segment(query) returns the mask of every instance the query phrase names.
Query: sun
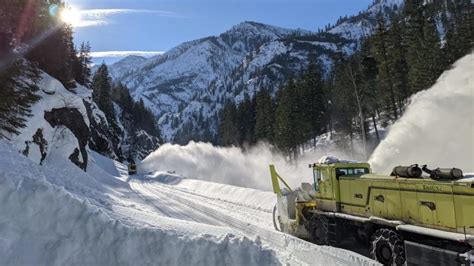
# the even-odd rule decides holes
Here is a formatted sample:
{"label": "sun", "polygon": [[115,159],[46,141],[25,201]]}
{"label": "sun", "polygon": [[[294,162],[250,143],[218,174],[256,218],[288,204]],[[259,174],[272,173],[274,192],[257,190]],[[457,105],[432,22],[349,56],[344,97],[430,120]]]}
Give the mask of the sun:
{"label": "sun", "polygon": [[63,9],[62,9],[60,13],[60,18],[63,22],[72,26],[79,26],[81,23],[81,14],[79,10],[75,8],[71,7],[67,7]]}

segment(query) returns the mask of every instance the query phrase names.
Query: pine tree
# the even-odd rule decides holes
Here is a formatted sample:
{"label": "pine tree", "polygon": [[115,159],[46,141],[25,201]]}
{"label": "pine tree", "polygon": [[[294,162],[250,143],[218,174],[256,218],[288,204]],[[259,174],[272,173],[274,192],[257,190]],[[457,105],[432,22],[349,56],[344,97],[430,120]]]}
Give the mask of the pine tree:
{"label": "pine tree", "polygon": [[309,139],[313,139],[313,145],[316,145],[316,137],[320,134],[326,123],[326,104],[327,100],[324,92],[323,73],[322,66],[318,64],[310,64],[303,78],[300,86],[301,94],[299,101],[302,101],[302,118],[301,125],[305,131],[302,136],[303,137],[302,142],[304,143]]}
{"label": "pine tree", "polygon": [[244,100],[239,106],[237,110],[238,118],[238,126],[240,133],[240,137],[239,144],[241,145],[245,143],[247,144],[251,144],[255,142],[255,100],[249,98],[251,97],[247,94],[244,95]]}
{"label": "pine tree", "polygon": [[280,150],[289,156],[290,154],[292,143],[291,137],[290,118],[289,114],[290,112],[290,97],[286,87],[280,89],[277,93],[276,97],[276,101],[274,135],[274,139],[275,143]]}
{"label": "pine tree", "polygon": [[92,59],[90,55],[91,51],[91,48],[89,42],[83,42],[80,47],[77,59],[75,62],[74,72],[75,80],[80,84],[86,87],[89,87],[91,83],[91,71],[90,67],[92,63]]}
{"label": "pine tree", "polygon": [[38,67],[57,79],[68,89],[75,87],[73,69],[76,58],[76,53],[73,42],[73,31],[71,26],[64,23],[60,20],[59,15],[53,16],[49,15],[49,4],[57,4],[61,10],[66,7],[61,1],[51,0],[40,2],[37,10],[38,14],[35,18],[32,29],[29,31],[25,41],[31,41],[36,44],[32,46],[27,55],[27,59],[38,64]]}
{"label": "pine tree", "polygon": [[458,0],[454,1],[446,1],[446,11],[448,14],[443,13],[443,25],[446,32],[445,36],[446,42],[445,46],[446,48],[446,56],[447,63],[453,63],[458,59],[471,51],[474,47],[474,8],[470,0]]}
{"label": "pine tree", "polygon": [[[10,53],[12,48],[19,47],[21,43],[26,43],[31,35],[31,31],[38,26],[37,22],[38,18],[37,14],[40,9],[43,9],[46,4],[39,1],[17,0],[0,0],[0,56],[2,56],[2,63],[5,63],[4,55]],[[28,6],[29,15],[23,15],[26,8]],[[16,61],[15,57],[10,60]]]}
{"label": "pine tree", "polygon": [[135,103],[131,95],[130,94],[129,89],[121,83],[118,83],[114,88],[112,92],[112,97],[115,102],[125,111],[128,112],[132,112],[134,107],[134,103]]}
{"label": "pine tree", "polygon": [[380,105],[384,104],[384,100],[381,96],[381,91],[377,80],[378,72],[378,67],[377,62],[372,53],[373,38],[369,38],[364,41],[360,51],[356,56],[358,57],[360,68],[360,85],[359,83],[361,97],[362,101],[362,107],[364,114],[365,114],[372,119],[372,123],[376,134],[377,144],[380,142],[380,136],[378,131],[378,127],[377,123],[376,118]]}
{"label": "pine tree", "polygon": [[388,40],[389,45],[388,48],[388,66],[390,70],[392,77],[395,94],[398,101],[399,113],[402,112],[401,108],[404,104],[404,100],[408,98],[410,94],[409,92],[410,90],[408,80],[408,74],[409,70],[406,58],[407,49],[405,44],[403,40],[404,32],[404,21],[396,14],[392,17],[391,24],[391,28],[389,29]]}
{"label": "pine tree", "polygon": [[331,119],[333,120],[334,130],[350,135],[351,143],[350,151],[353,152],[352,140],[354,133],[357,129],[353,122],[354,118],[357,117],[357,103],[349,69],[349,60],[344,57],[342,53],[338,53],[335,58],[333,69],[332,79],[328,85],[331,95],[330,99],[331,103]]}
{"label": "pine tree", "polygon": [[301,115],[301,107],[297,100],[297,89],[295,83],[291,78],[287,85],[279,90],[277,94],[276,103],[274,135],[275,139],[275,143],[283,152],[289,156],[290,160],[296,159],[298,155],[298,145],[301,144],[303,130],[300,126],[299,122],[304,119]]}
{"label": "pine tree", "polygon": [[236,105],[232,102],[228,101],[221,112],[220,118],[219,131],[219,144],[223,146],[228,146],[232,145],[239,146],[239,139],[241,139],[240,135],[240,131],[236,124],[237,118],[237,109]]}
{"label": "pine tree", "polygon": [[408,47],[407,52],[407,62],[409,66],[408,79],[410,87],[413,92],[426,89],[433,84],[446,65],[442,53],[439,36],[436,29],[435,14],[431,3],[425,3],[421,0],[412,0],[405,3],[404,13],[407,18],[405,39]]}
{"label": "pine tree", "polygon": [[97,103],[98,107],[103,111],[109,121],[115,121],[115,114],[111,96],[111,91],[112,87],[111,83],[111,79],[109,75],[107,66],[103,63],[98,69],[93,78],[92,85],[93,92],[92,97],[93,95],[93,100]]}
{"label": "pine tree", "polygon": [[383,13],[379,13],[377,16],[377,27],[376,32],[373,38],[373,52],[378,64],[378,85],[383,87],[383,89],[386,93],[386,106],[389,107],[388,112],[393,119],[397,119],[399,115],[396,103],[396,96],[393,77],[392,65],[389,54],[389,32],[386,27],[386,24]]}
{"label": "pine tree", "polygon": [[436,23],[437,12],[434,7],[436,6],[432,2],[432,4],[425,5],[425,21],[423,29],[424,39],[424,48],[425,54],[424,58],[425,60],[427,77],[430,82],[424,89],[429,88],[438,78],[446,68],[447,65],[444,53],[441,47],[441,42],[439,34]]}
{"label": "pine tree", "polygon": [[274,116],[275,108],[271,96],[269,92],[266,88],[262,88],[256,95],[256,121],[255,130],[256,140],[262,140],[272,142],[274,138]]}
{"label": "pine tree", "polygon": [[25,62],[20,58],[3,71],[0,71],[0,138],[8,138],[8,134],[18,134],[20,129],[25,127],[26,117],[31,116],[30,106],[39,100],[39,96],[35,93],[39,90],[36,84],[40,77],[39,73],[35,67]]}

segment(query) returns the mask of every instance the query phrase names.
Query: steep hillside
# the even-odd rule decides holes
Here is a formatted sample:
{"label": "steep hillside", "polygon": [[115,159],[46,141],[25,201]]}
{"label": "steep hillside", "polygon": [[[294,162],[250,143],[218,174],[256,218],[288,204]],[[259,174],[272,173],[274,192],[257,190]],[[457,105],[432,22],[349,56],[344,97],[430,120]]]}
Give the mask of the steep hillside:
{"label": "steep hillside", "polygon": [[244,22],[233,27],[228,31],[218,36],[213,36],[185,43],[164,54],[130,66],[130,57],[111,66],[111,70],[115,79],[124,83],[131,91],[135,99],[143,99],[145,103],[159,118],[159,123],[165,140],[180,143],[185,143],[192,139],[197,140],[214,141],[217,133],[218,112],[226,101],[230,99],[240,102],[246,94],[252,95],[264,85],[274,92],[280,85],[286,83],[290,77],[296,77],[312,62],[320,62],[328,70],[331,65],[333,56],[338,50],[350,55],[357,48],[360,38],[371,33],[375,24],[375,15],[380,10],[388,14],[397,10],[401,0],[375,2],[368,10],[354,17],[342,20],[328,31],[316,34],[308,31],[284,29],[254,22]]}
{"label": "steep hillside", "polygon": [[160,145],[160,140],[139,129],[133,137],[129,134],[130,130],[130,124],[127,118],[122,116],[121,110],[117,110],[116,121],[120,127],[118,131],[111,130],[110,122],[92,99],[92,91],[77,84],[75,88],[68,90],[56,79],[43,72],[37,84],[39,90],[37,94],[40,98],[31,108],[31,116],[26,118],[25,128],[19,128],[19,135],[9,134],[7,136],[19,151],[37,163],[42,164],[48,157],[57,156],[67,158],[79,167],[86,171],[89,151],[91,149],[118,160],[124,160],[132,147],[140,160]]}

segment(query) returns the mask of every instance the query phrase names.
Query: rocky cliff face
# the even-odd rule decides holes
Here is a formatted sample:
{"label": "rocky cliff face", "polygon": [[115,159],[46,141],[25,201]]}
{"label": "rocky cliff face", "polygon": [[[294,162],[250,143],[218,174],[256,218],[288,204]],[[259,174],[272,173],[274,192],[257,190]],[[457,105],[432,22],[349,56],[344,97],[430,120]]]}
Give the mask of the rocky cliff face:
{"label": "rocky cliff face", "polygon": [[21,152],[37,163],[41,164],[48,160],[57,156],[68,158],[79,167],[86,171],[88,158],[87,147],[90,137],[90,121],[87,116],[85,107],[83,103],[83,98],[90,98],[90,93],[86,88],[78,86],[73,92],[65,89],[63,85],[58,81],[45,73],[43,73],[38,84],[39,90],[38,95],[42,98],[31,107],[31,117],[27,117],[26,126],[25,128],[20,129],[20,134],[10,136],[11,141],[17,148]]}
{"label": "rocky cliff face", "polygon": [[151,136],[141,129],[133,136],[128,133],[132,131],[124,119],[119,114],[116,119],[120,126],[119,130],[112,130],[104,114],[93,101],[90,89],[78,85],[74,90],[66,90],[60,82],[44,72],[38,84],[40,100],[31,107],[31,117],[27,117],[26,127],[19,130],[21,134],[8,136],[19,152],[41,165],[48,160],[54,160],[57,156],[68,159],[86,172],[89,159],[88,152],[91,149],[111,158],[122,160],[126,159],[130,149],[137,149],[132,152],[139,161],[160,146],[159,138]]}
{"label": "rocky cliff face", "polygon": [[[87,168],[88,156],[86,148],[89,141],[90,134],[90,130],[85,121],[83,116],[77,108],[61,107],[63,108],[54,108],[50,111],[45,111],[44,118],[51,126],[53,128],[65,127],[65,128],[72,132],[78,143],[78,147],[76,147],[72,153],[68,157],[71,161],[85,171]],[[38,128],[37,132],[42,132],[42,128]],[[44,153],[44,157],[48,154]]]}

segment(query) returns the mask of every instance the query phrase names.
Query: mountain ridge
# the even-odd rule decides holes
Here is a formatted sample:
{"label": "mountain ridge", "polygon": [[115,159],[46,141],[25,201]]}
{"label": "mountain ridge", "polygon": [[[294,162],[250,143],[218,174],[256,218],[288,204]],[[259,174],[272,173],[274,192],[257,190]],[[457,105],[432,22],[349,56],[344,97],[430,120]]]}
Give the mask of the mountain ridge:
{"label": "mountain ridge", "polygon": [[[268,87],[273,93],[291,77],[296,77],[311,63],[321,63],[326,71],[330,70],[334,53],[341,51],[345,54],[352,54],[358,47],[360,39],[371,33],[374,28],[376,11],[381,10],[386,13],[395,12],[402,0],[382,0],[376,2],[354,19],[350,18],[324,32],[317,33],[300,29],[292,30],[250,21],[240,23],[221,34],[190,41],[177,46],[164,54],[150,58],[125,72],[127,74],[113,78],[128,87],[135,100],[143,99],[145,103],[157,116],[161,131],[166,142],[187,143],[189,139],[216,142],[218,114],[226,100],[240,101],[247,95],[251,96],[263,86]],[[111,67],[111,72],[121,72]]]}

